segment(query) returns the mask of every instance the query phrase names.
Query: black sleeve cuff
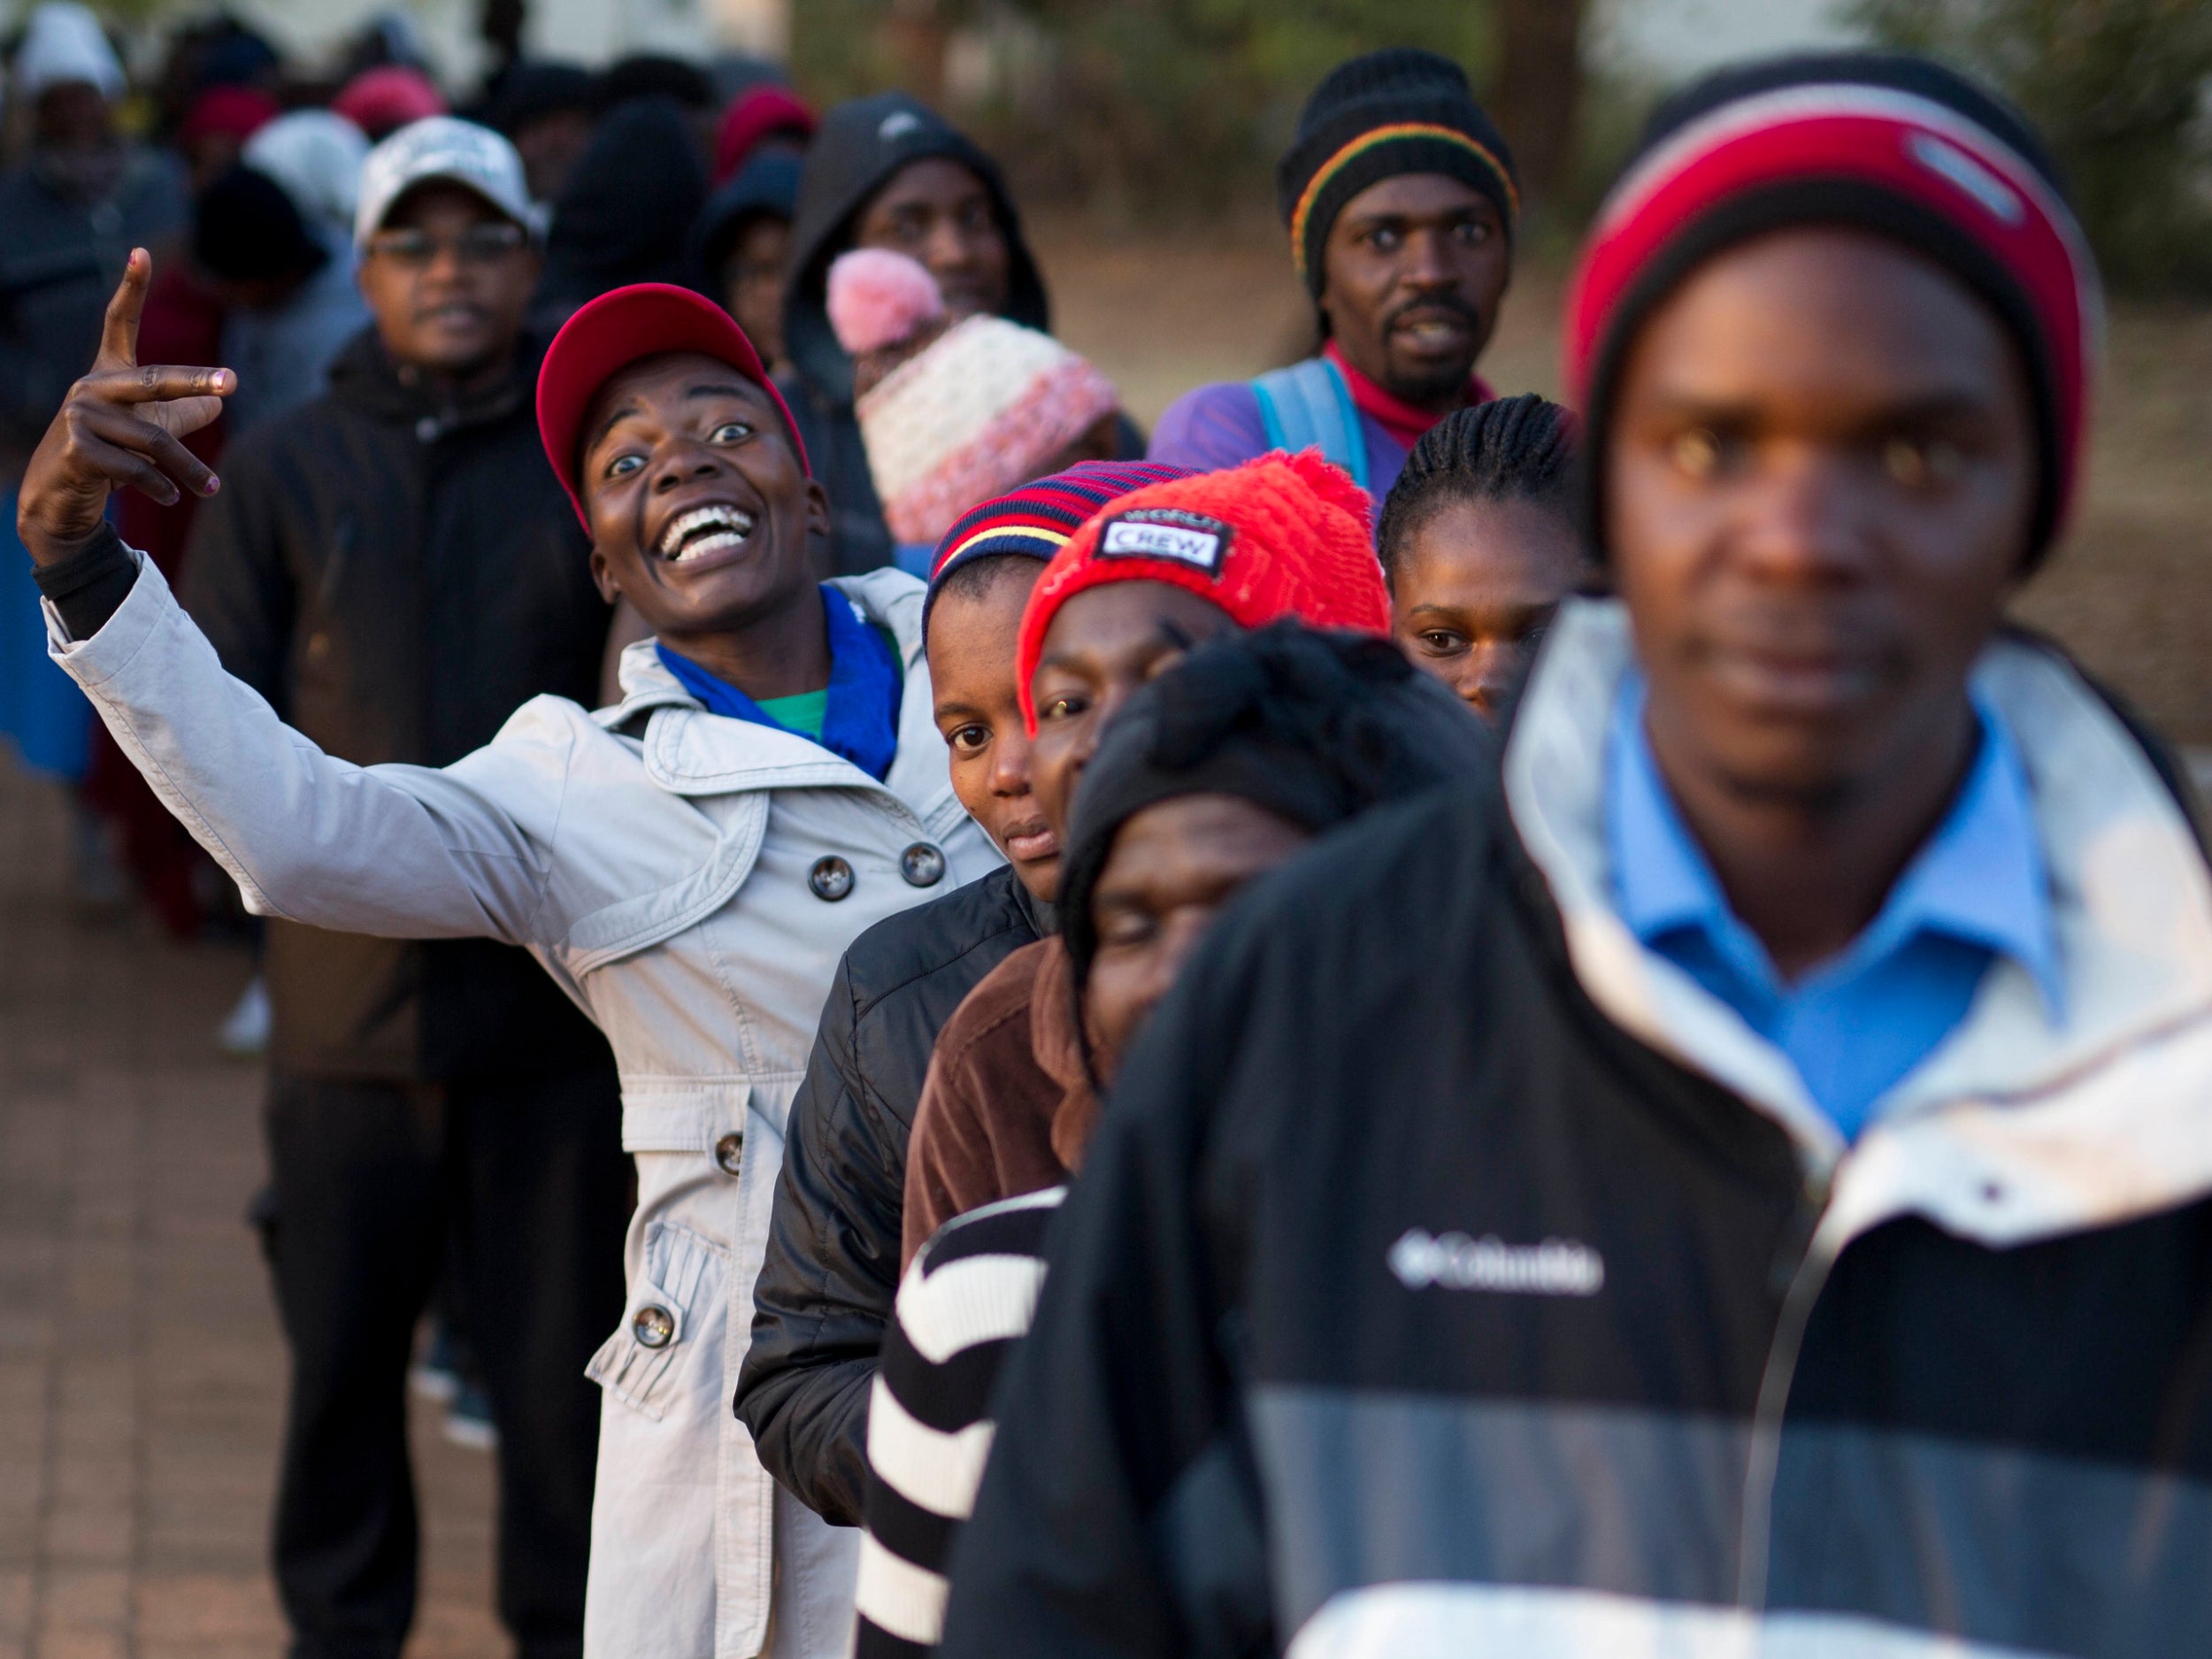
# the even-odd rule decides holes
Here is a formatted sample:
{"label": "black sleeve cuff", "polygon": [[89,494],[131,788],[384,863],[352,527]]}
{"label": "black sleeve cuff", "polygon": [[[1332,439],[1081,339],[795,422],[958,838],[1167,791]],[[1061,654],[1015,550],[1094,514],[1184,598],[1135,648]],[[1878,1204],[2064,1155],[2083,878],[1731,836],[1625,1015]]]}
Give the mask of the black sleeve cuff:
{"label": "black sleeve cuff", "polygon": [[127,597],[138,577],[138,560],[111,526],[104,524],[88,544],[53,565],[35,568],[34,577],[43,595],[51,603],[74,641],[84,641],[99,632]]}

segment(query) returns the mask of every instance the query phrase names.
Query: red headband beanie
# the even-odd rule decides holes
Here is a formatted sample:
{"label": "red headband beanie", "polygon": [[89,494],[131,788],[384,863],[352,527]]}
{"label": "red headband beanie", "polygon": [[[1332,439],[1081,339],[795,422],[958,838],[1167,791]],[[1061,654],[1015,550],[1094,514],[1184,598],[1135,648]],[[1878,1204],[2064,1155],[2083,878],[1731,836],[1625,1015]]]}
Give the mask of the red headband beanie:
{"label": "red headband beanie", "polygon": [[1586,503],[1593,541],[1604,549],[1601,487],[1609,411],[1628,344],[1661,301],[1700,264],[1727,249],[1782,227],[1822,224],[1863,228],[1900,242],[1941,265],[1993,310],[2016,341],[2029,371],[2044,462],[2025,565],[2039,563],[2059,530],[2075,491],[2101,331],[2101,299],[2097,271],[2054,165],[2027,120],[1993,94],[1934,62],[1905,55],[1855,52],[1795,55],[1717,73],[1663,104],[1601,209],[1583,250],[1566,305],[1565,380],[1586,422]]}
{"label": "red headband beanie", "polygon": [[1066,546],[1087,520],[1119,498],[1141,488],[1196,475],[1189,469],[1158,462],[1086,461],[977,505],[962,517],[941,540],[933,557],[924,613],[925,623],[947,580],[961,568],[984,558],[1010,556],[1028,557],[1044,565]]}
{"label": "red headband beanie", "polygon": [[1088,520],[1052,558],[1033,591],[1022,619],[1017,650],[1017,688],[1025,724],[1033,734],[1037,721],[1031,687],[1046,635],[1059,608],[1078,593],[1118,581],[1145,580],[1176,586],[1212,602],[1247,630],[1288,615],[1317,627],[1388,634],[1390,603],[1372,542],[1370,498],[1344,472],[1310,449],[1295,456],[1276,451],[1235,467],[1149,486],[1122,496]]}
{"label": "red headband beanie", "polygon": [[582,427],[595,397],[614,375],[643,358],[672,352],[695,352],[722,362],[763,389],[780,416],[801,468],[811,475],[803,442],[787,406],[745,334],[725,311],[693,290],[666,284],[643,283],[616,288],[580,307],[557,334],[541,364],[537,381],[536,411],[544,452],[588,534],[591,527],[580,486]]}

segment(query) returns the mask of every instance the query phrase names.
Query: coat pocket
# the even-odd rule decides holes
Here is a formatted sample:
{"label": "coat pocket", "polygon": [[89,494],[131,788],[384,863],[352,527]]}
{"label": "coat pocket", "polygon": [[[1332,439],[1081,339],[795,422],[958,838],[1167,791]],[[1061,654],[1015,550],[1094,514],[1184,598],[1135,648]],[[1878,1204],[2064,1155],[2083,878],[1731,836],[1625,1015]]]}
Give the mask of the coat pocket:
{"label": "coat pocket", "polygon": [[[706,1380],[718,1392],[719,1348],[726,1325],[730,1256],[727,1248],[680,1225],[657,1221],[648,1225],[644,1239],[644,1269],[631,1291],[621,1325],[590,1360],[585,1373],[614,1397],[654,1422],[662,1421],[681,1401],[704,1363],[713,1373]],[[703,1348],[709,1355],[705,1363],[695,1357]]]}

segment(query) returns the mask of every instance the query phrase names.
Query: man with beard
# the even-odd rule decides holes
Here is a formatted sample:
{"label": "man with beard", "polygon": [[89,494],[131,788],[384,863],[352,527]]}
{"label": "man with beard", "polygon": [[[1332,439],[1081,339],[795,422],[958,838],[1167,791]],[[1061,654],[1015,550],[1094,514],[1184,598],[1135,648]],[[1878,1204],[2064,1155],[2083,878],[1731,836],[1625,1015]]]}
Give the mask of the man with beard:
{"label": "man with beard", "polygon": [[1203,471],[1230,467],[1271,449],[1317,447],[1379,500],[1389,490],[1415,442],[1446,415],[1494,396],[1472,369],[1491,335],[1508,281],[1519,197],[1512,156],[1453,61],[1403,47],[1371,53],[1337,66],[1309,98],[1293,145],[1278,165],[1278,195],[1298,274],[1316,303],[1323,343],[1318,355],[1249,380],[1205,385],[1186,395],[1164,414],[1148,449],[1151,458]]}

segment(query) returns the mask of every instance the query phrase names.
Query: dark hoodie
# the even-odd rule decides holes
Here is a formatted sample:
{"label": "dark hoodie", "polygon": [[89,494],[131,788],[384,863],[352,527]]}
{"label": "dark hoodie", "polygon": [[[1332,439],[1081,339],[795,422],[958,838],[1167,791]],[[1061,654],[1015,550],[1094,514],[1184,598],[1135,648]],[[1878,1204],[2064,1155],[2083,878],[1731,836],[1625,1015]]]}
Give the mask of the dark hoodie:
{"label": "dark hoodie", "polygon": [[627,283],[656,281],[695,285],[687,237],[707,196],[707,176],[682,110],[664,98],[638,98],[618,105],[601,123],[556,204],[546,250],[546,267],[533,309],[533,326],[548,334],[588,300]]}
{"label": "dark hoodie", "polygon": [[769,149],[751,157],[709,198],[694,227],[691,239],[697,273],[712,295],[721,267],[741,232],[757,219],[768,216],[787,220],[794,215],[801,166],[801,157],[787,150]]}
{"label": "dark hoodie", "polygon": [[[593,702],[609,611],[589,578],[589,544],[542,454],[531,399],[541,348],[525,342],[510,373],[493,388],[456,405],[394,365],[369,328],[333,363],[327,393],[238,438],[224,452],[222,490],[199,507],[186,560],[185,603],[229,671],[263,695],[290,725],[330,754],[363,765],[390,762],[442,766],[488,741],[518,705],[542,693]],[[272,918],[265,962],[275,1015],[273,1056],[280,1068],[308,1075],[426,1082],[605,1064],[605,1042],[522,949],[480,940],[407,941],[334,933]]]}
{"label": "dark hoodie", "polygon": [[835,338],[825,303],[828,267],[850,244],[852,223],[870,199],[905,165],[922,159],[949,158],[973,172],[991,194],[1009,257],[1009,300],[1002,315],[1028,327],[1048,330],[1048,306],[1042,281],[996,164],[977,144],[921,103],[904,93],[889,92],[842,104],[828,111],[806,154],[792,237],[790,284],[785,308],[785,346],[793,367],[778,380],[792,407],[815,474],[830,495],[833,518],[831,568],[841,575],[872,569],[889,563],[892,549],[853,410],[852,363]]}

